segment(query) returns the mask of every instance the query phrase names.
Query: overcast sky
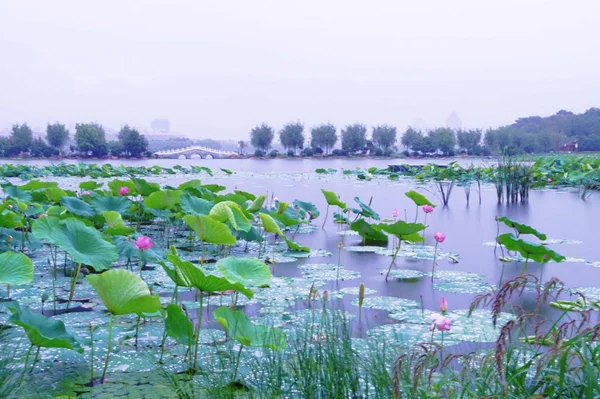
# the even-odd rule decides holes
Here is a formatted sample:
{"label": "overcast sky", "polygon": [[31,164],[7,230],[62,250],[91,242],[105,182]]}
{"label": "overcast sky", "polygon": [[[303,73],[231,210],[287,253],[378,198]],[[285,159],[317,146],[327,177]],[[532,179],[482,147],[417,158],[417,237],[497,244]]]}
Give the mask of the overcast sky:
{"label": "overcast sky", "polygon": [[145,129],[153,118],[170,118],[172,130],[194,138],[247,138],[251,127],[264,121],[279,129],[285,122],[300,120],[308,127],[328,120],[338,126],[359,121],[370,126],[382,123],[394,124],[403,130],[420,117],[430,126],[442,126],[450,114],[455,110],[466,127],[486,127],[507,124],[522,116],[548,115],[562,109],[578,112],[600,105],[600,1],[531,0],[473,1],[402,1],[305,0],[301,1],[149,0],[55,1],[0,0],[0,128],[21,121],[37,127],[56,120],[69,124],[82,121],[96,121],[114,129],[126,123]]}

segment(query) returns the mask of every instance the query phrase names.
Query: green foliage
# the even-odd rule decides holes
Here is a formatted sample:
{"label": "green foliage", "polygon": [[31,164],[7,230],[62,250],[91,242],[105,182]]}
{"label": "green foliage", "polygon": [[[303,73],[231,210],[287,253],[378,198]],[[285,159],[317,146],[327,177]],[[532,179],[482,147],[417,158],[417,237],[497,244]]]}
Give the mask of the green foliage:
{"label": "green foliage", "polygon": [[33,279],[34,268],[32,263],[28,256],[21,253],[9,252],[4,252],[0,254],[0,284],[6,284],[12,286],[24,285],[30,283]]}
{"label": "green foliage", "polygon": [[324,148],[327,155],[335,144],[338,138],[336,132],[336,127],[331,124],[322,124],[317,126],[316,126],[311,129],[311,146],[314,148]]}
{"label": "green foliage", "polygon": [[421,206],[428,205],[435,207],[435,205],[428,200],[425,196],[413,190],[411,190],[405,193],[406,196],[414,202],[417,206]]}
{"label": "green foliage", "polygon": [[350,224],[350,229],[359,233],[359,234],[363,239],[364,241],[387,242],[389,237],[381,231],[380,225],[375,224],[371,224],[367,222],[363,219],[359,219]]}
{"label": "green foliage", "polygon": [[251,143],[254,147],[263,151],[267,151],[271,147],[272,141],[274,137],[274,130],[269,126],[265,124],[254,127],[250,133],[251,139]]}
{"label": "green foliage", "polygon": [[271,278],[271,273],[269,267],[262,261],[256,258],[251,258],[247,257],[241,258],[230,256],[219,260],[216,264],[216,268],[225,278],[231,282],[237,282],[248,286],[259,287],[268,284]]}
{"label": "green foliage", "polygon": [[396,127],[387,125],[380,125],[373,128],[372,137],[373,144],[375,145],[384,151],[386,151],[395,145],[397,132]]}
{"label": "green foliage", "polygon": [[362,151],[366,144],[366,135],[367,129],[365,125],[359,124],[352,124],[354,125],[349,125],[344,128],[341,133],[342,149],[348,152],[353,152]]}
{"label": "green foliage", "polygon": [[423,242],[423,237],[418,233],[424,230],[426,226],[420,223],[408,223],[400,220],[392,224],[381,223],[377,226],[382,230],[397,237],[398,239],[415,243],[416,242]]}
{"label": "green foliage", "polygon": [[31,128],[25,123],[20,125],[18,124],[13,125],[11,130],[9,139],[10,143],[10,155],[16,155],[22,152],[28,152],[33,144],[33,134]]}
{"label": "green foliage", "polygon": [[64,196],[61,201],[62,205],[66,207],[68,211],[75,215],[80,216],[84,218],[89,218],[93,217],[96,213],[92,207],[88,204],[82,200],[76,197],[70,197]]}
{"label": "green foliage", "polygon": [[76,126],[76,132],[74,137],[77,148],[82,154],[84,156],[102,157],[108,155],[108,146],[106,140],[104,128],[100,125],[96,123],[78,123]]}
{"label": "green foliage", "polygon": [[70,334],[67,330],[63,322],[59,320],[53,320],[39,314],[31,312],[28,308],[21,308],[17,302],[11,302],[6,306],[12,314],[8,320],[13,324],[23,328],[31,344],[38,347],[53,348],[61,348],[74,350],[80,353],[84,352],[74,335]]}
{"label": "green foliage", "polygon": [[116,247],[112,244],[104,240],[99,232],[93,228],[87,226],[81,221],[74,219],[67,219],[61,220],[55,217],[48,216],[41,219],[37,219],[32,225],[32,232],[37,238],[57,246],[69,254],[75,263],[79,263],[93,267],[97,271],[106,270],[114,262],[118,259],[118,252]]}
{"label": "green foliage", "polygon": [[287,338],[282,329],[273,327],[268,327],[252,323],[246,315],[240,311],[232,310],[227,307],[221,306],[214,311],[213,315],[216,321],[223,326],[231,338],[246,346],[253,346],[269,348],[277,351],[285,349],[287,342]]}
{"label": "green foliage", "polygon": [[125,125],[120,130],[118,134],[119,141],[122,151],[132,157],[138,157],[147,151],[148,151],[148,142],[144,135],[140,134],[138,130]]}
{"label": "green foliage", "polygon": [[550,261],[560,262],[566,259],[563,255],[559,254],[543,245],[530,242],[519,238],[515,238],[511,233],[501,234],[497,239],[499,243],[505,246],[508,251],[517,251],[522,256],[527,259],[530,259],[538,263],[546,263]]}
{"label": "green foliage", "polygon": [[503,223],[507,226],[514,229],[519,235],[524,234],[530,234],[536,237],[541,240],[546,240],[547,238],[546,234],[540,232],[534,228],[528,225],[519,223],[512,220],[506,217],[499,217],[498,221]]}
{"label": "green foliage", "polygon": [[289,123],[285,125],[279,133],[280,141],[283,147],[287,150],[292,150],[295,152],[297,148],[302,148],[304,143],[304,125],[298,122],[296,123]]}
{"label": "green foliage", "polygon": [[127,270],[121,269],[113,269],[100,274],[87,276],[88,281],[97,293],[110,313],[114,315],[134,314],[141,315],[145,313],[156,313],[161,307],[158,295],[151,295],[149,288],[143,280],[135,274]]}
{"label": "green foliage", "polygon": [[185,314],[181,308],[181,307],[175,304],[170,304],[166,306],[165,328],[168,335],[180,344],[186,345],[190,345],[193,341],[194,328],[192,323]]}
{"label": "green foliage", "polygon": [[339,198],[338,195],[331,191],[326,191],[328,190],[321,189],[322,192],[325,197],[326,200],[328,205],[333,206],[337,206],[343,209],[347,207],[346,203],[342,202]]}
{"label": "green foliage", "polygon": [[70,135],[68,130],[64,124],[56,123],[52,124],[48,124],[46,131],[46,139],[49,145],[57,149],[61,150],[65,146],[68,141]]}
{"label": "green foliage", "polygon": [[208,243],[217,244],[232,245],[236,243],[236,239],[232,234],[230,229],[223,223],[218,221],[207,215],[187,215],[183,217],[184,222],[193,230],[195,231],[199,239]]}

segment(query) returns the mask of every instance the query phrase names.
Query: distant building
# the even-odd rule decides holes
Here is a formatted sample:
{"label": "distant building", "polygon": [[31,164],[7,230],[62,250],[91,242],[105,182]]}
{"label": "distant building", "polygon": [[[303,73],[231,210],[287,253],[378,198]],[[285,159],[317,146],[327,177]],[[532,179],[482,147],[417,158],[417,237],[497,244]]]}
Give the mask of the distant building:
{"label": "distant building", "polygon": [[151,121],[151,128],[153,132],[168,133],[170,132],[170,123],[169,119],[155,119]]}
{"label": "distant building", "polygon": [[562,151],[567,152],[577,152],[578,150],[578,141],[570,141],[562,145]]}
{"label": "distant building", "polygon": [[446,123],[446,127],[447,127],[454,130],[458,130],[462,129],[462,121],[455,112],[451,112],[453,113],[447,118]]}

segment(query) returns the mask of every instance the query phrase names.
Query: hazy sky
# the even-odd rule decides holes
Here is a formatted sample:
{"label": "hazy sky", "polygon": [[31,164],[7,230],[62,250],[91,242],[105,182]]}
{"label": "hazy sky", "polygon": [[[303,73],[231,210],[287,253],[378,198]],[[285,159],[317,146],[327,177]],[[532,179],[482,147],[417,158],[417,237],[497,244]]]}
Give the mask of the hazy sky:
{"label": "hazy sky", "polygon": [[285,122],[300,120],[308,127],[328,120],[338,126],[359,121],[370,126],[387,122],[402,129],[421,117],[431,126],[443,125],[452,111],[456,111],[466,127],[487,127],[510,123],[520,116],[552,114],[562,108],[577,112],[600,105],[600,1],[479,0],[409,1],[345,1],[155,0],[52,1],[0,0],[0,128],[26,121],[34,127],[57,120],[70,124],[81,121],[96,121],[114,129],[126,123],[145,128],[153,118],[170,118],[172,130],[196,138],[247,138],[251,127],[264,121],[279,129]]}

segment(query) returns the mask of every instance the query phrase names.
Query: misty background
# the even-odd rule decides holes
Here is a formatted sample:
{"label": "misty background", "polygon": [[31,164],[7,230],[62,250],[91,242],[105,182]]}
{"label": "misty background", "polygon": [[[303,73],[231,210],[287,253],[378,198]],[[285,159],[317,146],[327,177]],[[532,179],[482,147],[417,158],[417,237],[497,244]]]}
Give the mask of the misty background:
{"label": "misty background", "polygon": [[4,1],[0,2],[0,131],[7,132],[12,124],[27,122],[34,130],[44,130],[47,122],[59,121],[73,127],[76,122],[96,121],[113,130],[127,123],[146,131],[155,118],[169,119],[171,133],[192,138],[247,139],[250,129],[263,121],[277,128],[290,121],[301,121],[308,127],[328,121],[340,127],[356,121],[371,126],[383,123],[396,125],[401,133],[409,125],[432,128],[445,125],[449,116],[456,111],[464,128],[486,128],[509,124],[521,116],[549,115],[563,109],[579,113],[600,103],[600,54],[598,50],[600,1],[505,1],[492,3],[479,1],[301,1],[237,1],[227,2],[155,0],[133,1]]}

